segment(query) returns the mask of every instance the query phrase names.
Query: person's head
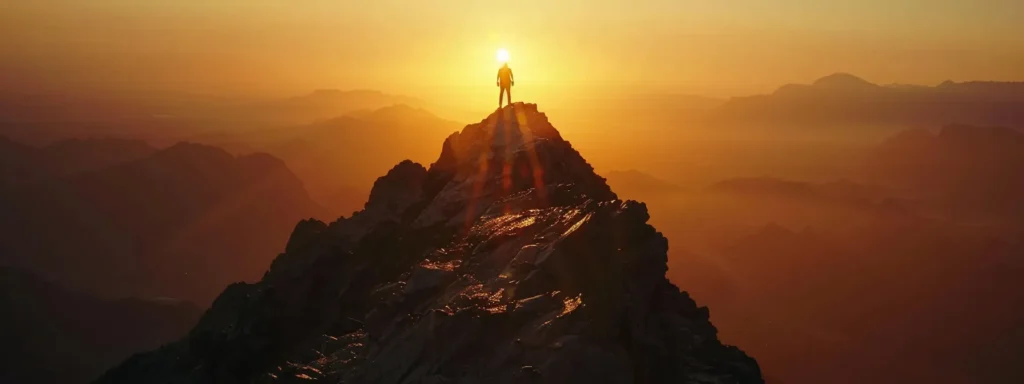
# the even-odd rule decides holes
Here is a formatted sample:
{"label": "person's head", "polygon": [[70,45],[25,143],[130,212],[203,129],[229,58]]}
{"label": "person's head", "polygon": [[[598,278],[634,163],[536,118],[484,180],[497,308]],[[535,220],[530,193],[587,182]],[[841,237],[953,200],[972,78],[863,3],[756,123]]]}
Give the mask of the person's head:
{"label": "person's head", "polygon": [[508,63],[506,62],[504,63],[503,63],[502,67],[504,68],[508,68]]}

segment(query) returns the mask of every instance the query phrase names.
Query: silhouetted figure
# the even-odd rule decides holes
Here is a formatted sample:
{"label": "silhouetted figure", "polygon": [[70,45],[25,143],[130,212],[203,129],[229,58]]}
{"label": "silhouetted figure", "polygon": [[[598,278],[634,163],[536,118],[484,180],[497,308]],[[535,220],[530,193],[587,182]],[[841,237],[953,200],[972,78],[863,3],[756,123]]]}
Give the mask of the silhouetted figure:
{"label": "silhouetted figure", "polygon": [[514,80],[512,72],[507,63],[505,63],[498,71],[496,84],[500,87],[499,94],[499,108],[502,107],[503,98],[507,93],[508,97],[508,104],[511,104],[511,88],[514,84]]}

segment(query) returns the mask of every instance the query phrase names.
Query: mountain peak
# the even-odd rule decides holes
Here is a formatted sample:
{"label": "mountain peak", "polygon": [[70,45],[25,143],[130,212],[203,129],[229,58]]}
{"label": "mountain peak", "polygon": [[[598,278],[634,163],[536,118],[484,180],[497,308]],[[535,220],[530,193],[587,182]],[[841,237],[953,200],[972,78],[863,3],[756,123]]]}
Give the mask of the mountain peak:
{"label": "mountain peak", "polygon": [[163,164],[174,163],[188,163],[193,164],[198,167],[219,167],[234,162],[235,157],[221,148],[205,144],[184,141],[176,143],[171,146],[158,151],[153,156],[141,160],[153,163]]}
{"label": "mountain peak", "polygon": [[453,161],[462,161],[471,156],[484,156],[491,157],[506,152],[518,150],[525,146],[534,147],[543,142],[555,143],[568,145],[558,132],[548,121],[546,115],[538,111],[536,105],[518,102],[495,111],[479,123],[466,126],[463,130],[449,137],[444,144],[446,148],[450,146],[454,152],[442,151],[442,158],[439,162],[444,161],[443,157],[447,154],[454,155]]}
{"label": "mountain peak", "polygon": [[317,89],[305,96],[310,97],[327,97],[350,96],[356,95],[367,96],[384,96],[383,92],[375,90],[359,89],[350,90],[330,89]]}
{"label": "mountain peak", "polygon": [[420,216],[420,223],[425,224],[452,217],[449,212],[443,212],[444,207],[456,201],[466,201],[467,214],[479,213],[488,204],[508,196],[524,193],[547,203],[558,201],[578,201],[582,199],[613,200],[617,198],[603,178],[597,175],[588,163],[550,123],[544,113],[539,112],[535,104],[515,103],[496,111],[480,122],[466,126],[463,130],[450,136],[445,140],[440,157],[430,168],[427,180],[448,180],[445,185],[436,185],[438,196]]}
{"label": "mountain peak", "polygon": [[847,88],[851,89],[860,88],[874,88],[878,86],[854,75],[847,73],[835,73],[816,80],[813,84],[813,86],[835,88]]}
{"label": "mountain peak", "polygon": [[428,121],[439,120],[440,118],[425,109],[411,106],[403,103],[395,104],[375,109],[358,111],[348,114],[352,116],[370,121],[386,123],[415,124],[420,124],[424,121]]}
{"label": "mountain peak", "polygon": [[299,382],[307,379],[354,383],[453,382],[698,382],[763,383],[757,363],[738,349],[720,343],[707,311],[666,279],[668,241],[648,223],[649,216],[643,203],[619,200],[605,182],[533,104],[514,103],[448,137],[437,160],[428,168],[404,161],[378,180],[364,210],[330,225],[308,220],[297,225],[284,253],[276,259],[262,282],[231,284],[183,341],[133,358],[101,377],[100,383],[139,382]]}

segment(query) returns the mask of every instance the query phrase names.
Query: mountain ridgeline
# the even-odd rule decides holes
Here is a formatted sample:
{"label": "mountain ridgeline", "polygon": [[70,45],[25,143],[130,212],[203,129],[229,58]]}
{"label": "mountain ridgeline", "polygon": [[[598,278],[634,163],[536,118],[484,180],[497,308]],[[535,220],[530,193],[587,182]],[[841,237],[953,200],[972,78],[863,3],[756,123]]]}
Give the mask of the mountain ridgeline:
{"label": "mountain ridgeline", "polygon": [[926,127],[954,123],[986,125],[1017,126],[1024,123],[1024,82],[944,82],[936,86],[906,85],[877,85],[850,74],[839,73],[820,78],[812,84],[790,84],[780,87],[773,94],[733,98],[720,107],[715,113],[721,120],[755,122],[759,124],[845,123],[854,124],[894,124]]}
{"label": "mountain ridgeline", "polygon": [[907,130],[892,136],[872,152],[866,168],[868,176],[877,182],[892,185],[908,192],[951,215],[961,218],[998,218],[1017,221],[1024,212],[1024,202],[1020,198],[1024,192],[1024,133],[1011,128],[958,125],[948,125],[934,133],[923,130]]}
{"label": "mountain ridgeline", "polygon": [[707,311],[666,279],[668,241],[650,225],[645,204],[621,200],[532,104],[515,103],[445,139],[439,159],[427,168],[409,161],[400,164],[376,182],[364,210],[331,223],[309,220],[298,223],[283,253],[276,258],[260,282],[230,284],[185,338],[151,352],[139,354],[107,372],[97,383],[281,383],[298,382],[399,383],[487,382],[492,383],[692,382],[711,383],[763,383],[758,364],[739,349],[721,344]]}
{"label": "mountain ridgeline", "polygon": [[159,150],[133,140],[69,140],[41,148],[13,145],[0,149],[0,155],[10,160],[8,177],[0,191],[0,227],[0,264],[22,267],[78,290],[103,297],[175,297],[206,305],[230,282],[258,279],[287,237],[287,232],[297,220],[320,214],[322,209],[310,199],[300,180],[280,160],[264,153],[236,157],[218,148],[185,142]]}

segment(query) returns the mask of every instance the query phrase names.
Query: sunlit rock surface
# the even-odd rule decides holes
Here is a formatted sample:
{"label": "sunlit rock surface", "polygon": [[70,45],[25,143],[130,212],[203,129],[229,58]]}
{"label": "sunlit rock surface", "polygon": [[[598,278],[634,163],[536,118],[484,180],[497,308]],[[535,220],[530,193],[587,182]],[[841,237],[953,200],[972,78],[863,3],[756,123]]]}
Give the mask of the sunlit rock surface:
{"label": "sunlit rock surface", "polygon": [[707,311],[665,279],[667,240],[649,224],[645,204],[621,201],[534,105],[516,103],[446,139],[439,159],[423,174],[411,163],[402,163],[376,184],[365,210],[329,225],[314,221],[300,222],[287,246],[260,283],[230,285],[186,338],[156,351],[135,356],[101,377],[100,383],[283,383],[316,381],[334,383],[524,383],[666,382],[681,383],[762,383],[757,363],[737,348],[720,344]]}

